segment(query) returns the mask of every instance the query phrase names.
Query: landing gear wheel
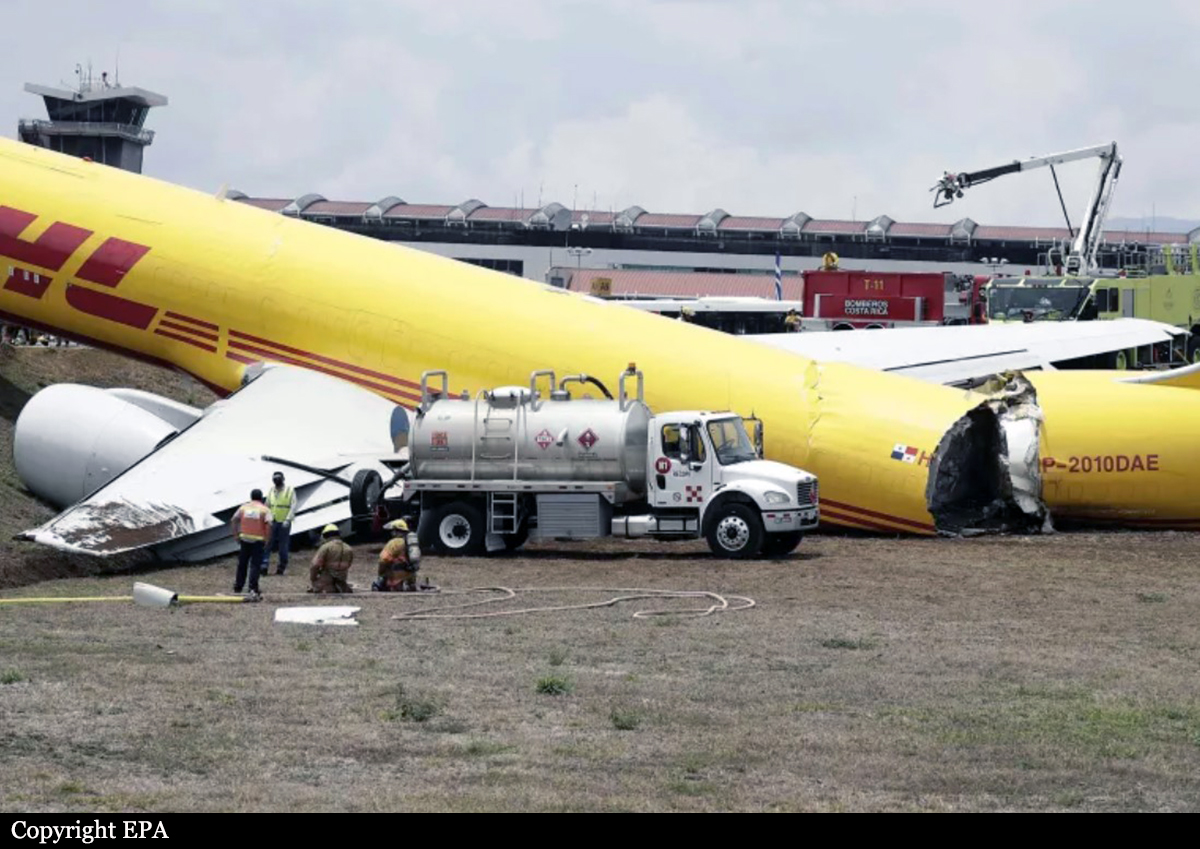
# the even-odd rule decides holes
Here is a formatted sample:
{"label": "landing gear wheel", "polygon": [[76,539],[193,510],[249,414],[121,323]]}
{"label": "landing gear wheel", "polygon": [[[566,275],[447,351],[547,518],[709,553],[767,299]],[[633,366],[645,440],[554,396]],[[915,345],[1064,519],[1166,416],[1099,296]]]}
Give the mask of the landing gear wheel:
{"label": "landing gear wheel", "polygon": [[763,556],[771,558],[781,558],[790,554],[796,549],[803,539],[803,533],[798,531],[766,535],[762,550]]}
{"label": "landing gear wheel", "polygon": [[431,508],[421,510],[417,522],[417,530],[418,544],[422,551],[433,553],[437,552],[436,537],[436,527],[437,511]]}
{"label": "landing gear wheel", "polygon": [[1122,371],[1129,369],[1129,359],[1126,350],[1117,351],[1110,355],[1111,369]]}
{"label": "landing gear wheel", "polygon": [[447,556],[475,556],[485,553],[485,533],[483,516],[477,508],[465,501],[457,501],[444,506],[438,511],[434,522],[436,551]]}
{"label": "landing gear wheel", "polygon": [[380,474],[375,469],[359,469],[352,480],[350,490],[350,505],[353,520],[352,524],[354,533],[369,533],[373,524],[375,509],[382,494],[383,484]]}
{"label": "landing gear wheel", "polygon": [[706,536],[711,550],[715,556],[734,559],[750,559],[758,556],[763,546],[764,532],[761,520],[756,511],[743,504],[735,502],[720,507],[711,522]]}

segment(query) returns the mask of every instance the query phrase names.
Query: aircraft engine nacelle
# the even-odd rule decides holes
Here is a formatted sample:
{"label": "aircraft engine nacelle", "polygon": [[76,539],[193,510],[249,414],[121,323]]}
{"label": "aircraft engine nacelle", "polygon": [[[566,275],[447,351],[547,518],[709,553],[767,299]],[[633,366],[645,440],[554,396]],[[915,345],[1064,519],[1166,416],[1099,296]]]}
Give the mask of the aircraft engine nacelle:
{"label": "aircraft engine nacelle", "polygon": [[[21,480],[32,493],[58,507],[69,506],[117,476],[150,453],[167,438],[178,432],[180,423],[199,415],[199,411],[157,396],[126,390],[106,390],[84,385],[58,384],[41,390],[29,400],[20,413],[14,429],[14,463]],[[175,420],[175,424],[149,410],[164,411]]]}

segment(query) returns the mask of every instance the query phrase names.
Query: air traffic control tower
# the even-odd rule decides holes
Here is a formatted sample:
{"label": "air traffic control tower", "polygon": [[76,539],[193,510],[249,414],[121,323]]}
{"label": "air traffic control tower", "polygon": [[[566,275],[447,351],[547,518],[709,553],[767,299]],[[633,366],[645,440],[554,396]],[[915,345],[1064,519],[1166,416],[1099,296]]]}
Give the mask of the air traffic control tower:
{"label": "air traffic control tower", "polygon": [[144,148],[153,142],[154,133],[143,126],[150,108],[168,104],[165,96],[134,87],[124,87],[109,81],[107,73],[102,73],[99,81],[93,81],[90,69],[76,68],[80,82],[76,91],[26,83],[25,90],[44,99],[49,120],[20,120],[18,129],[20,141],[138,173],[142,171]]}

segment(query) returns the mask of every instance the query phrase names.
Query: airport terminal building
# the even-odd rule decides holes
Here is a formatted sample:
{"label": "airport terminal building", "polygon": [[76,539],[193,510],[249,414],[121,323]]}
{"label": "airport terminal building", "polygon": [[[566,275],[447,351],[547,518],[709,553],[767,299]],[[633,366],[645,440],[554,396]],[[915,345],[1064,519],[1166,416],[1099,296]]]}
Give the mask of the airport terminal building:
{"label": "airport terminal building", "polygon": [[[659,288],[687,273],[772,275],[777,252],[786,276],[819,266],[826,252],[838,253],[844,267],[877,270],[917,270],[983,274],[1006,271],[1018,273],[1046,262],[1048,251],[1072,237],[1066,228],[985,225],[966,218],[950,223],[898,222],[885,215],[858,221],[813,218],[802,211],[787,217],[733,215],[720,208],[703,214],[651,212],[636,206],[619,211],[570,209],[557,202],[534,208],[492,207],[474,199],[456,204],[409,203],[395,195],[372,201],[330,200],[316,193],[290,199],[254,197],[232,190],[228,197],[262,209],[413,247],[552,285],[568,287],[573,270],[602,269],[656,272]],[[1188,234],[1112,230],[1105,234],[1105,263],[1113,268],[1131,264],[1130,258],[1152,246],[1200,242],[1199,228]],[[746,294],[758,294],[765,281],[748,278]],[[670,290],[643,294],[677,294]]]}

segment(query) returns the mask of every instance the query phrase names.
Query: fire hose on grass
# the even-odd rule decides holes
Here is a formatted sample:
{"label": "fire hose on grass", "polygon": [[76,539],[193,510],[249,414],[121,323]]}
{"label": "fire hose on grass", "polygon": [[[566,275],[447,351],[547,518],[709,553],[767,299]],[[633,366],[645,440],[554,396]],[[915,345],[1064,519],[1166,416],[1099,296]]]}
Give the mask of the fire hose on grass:
{"label": "fire hose on grass", "polygon": [[[674,590],[643,588],[575,587],[518,587],[490,586],[448,591],[430,587],[425,593],[359,593],[336,596],[340,599],[400,599],[434,595],[443,596],[489,594],[488,598],[402,612],[392,615],[392,620],[481,619],[533,614],[601,609],[632,601],[694,599],[708,601],[705,606],[686,608],[655,608],[635,611],[632,618],[639,619],[670,615],[693,617],[703,617],[722,612],[734,612],[755,607],[757,602],[749,597],[734,595],[726,596],[710,591]],[[256,597],[237,595],[190,596],[142,582],[136,582],[133,595],[121,596],[36,597],[0,599],[0,605],[123,602],[133,602],[142,607],[167,608],[187,604],[239,604],[258,601]],[[462,611],[516,599],[522,593],[600,592],[617,594],[608,598],[590,602],[474,612]],[[299,598],[313,599],[314,595],[306,593],[272,594],[272,599]]]}
{"label": "fire hose on grass", "polygon": [[169,590],[141,582],[135,582],[132,595],[122,596],[37,597],[0,599],[0,606],[31,604],[83,603],[118,602],[133,602],[141,606],[162,608],[185,604],[211,603],[238,604],[253,601],[251,597],[238,595],[230,596],[196,596],[180,595]]}

